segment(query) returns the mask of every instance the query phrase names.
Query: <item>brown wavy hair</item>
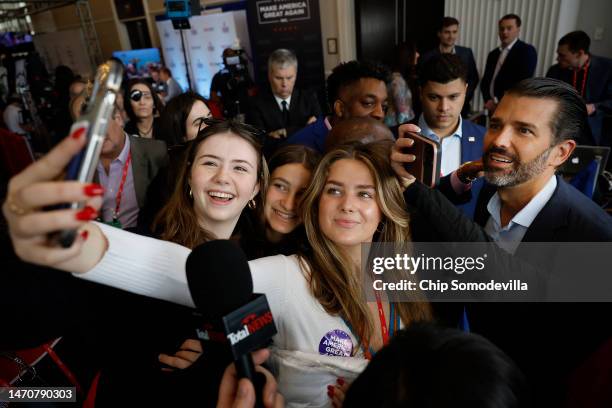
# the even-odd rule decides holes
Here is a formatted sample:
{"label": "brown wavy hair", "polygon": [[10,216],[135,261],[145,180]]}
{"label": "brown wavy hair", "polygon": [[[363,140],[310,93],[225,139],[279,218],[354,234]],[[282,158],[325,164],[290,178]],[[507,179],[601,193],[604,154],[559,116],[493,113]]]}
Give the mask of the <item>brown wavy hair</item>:
{"label": "brown wavy hair", "polygon": [[[410,242],[409,218],[400,183],[392,169],[389,162],[389,151],[391,144],[387,141],[365,144],[355,142],[339,146],[325,155],[314,173],[311,184],[304,195],[302,203],[302,215],[311,251],[302,251],[299,255],[303,270],[310,272],[310,287],[314,296],[328,313],[341,316],[349,322],[356,335],[367,344],[374,332],[374,327],[364,294],[363,278],[355,270],[355,266],[348,256],[343,253],[337,245],[323,234],[319,225],[319,201],[328,177],[330,167],[337,161],[343,159],[354,159],[366,165],[375,181],[376,199],[382,214],[382,221],[374,240],[378,242],[395,243],[398,247]],[[400,318],[405,325],[417,321],[432,320],[430,303],[420,301],[397,303]]]}
{"label": "brown wavy hair", "polygon": [[[193,204],[193,199],[189,194],[190,188],[188,182],[190,173],[195,157],[200,145],[209,137],[221,133],[231,133],[247,141],[255,150],[259,158],[257,169],[259,186],[259,192],[254,199],[256,209],[263,206],[262,196],[266,189],[269,176],[267,165],[262,153],[262,146],[257,131],[251,127],[235,120],[219,121],[205,121],[209,126],[201,130],[196,138],[189,144],[179,167],[175,189],[167,204],[158,213],[153,223],[153,231],[157,232],[161,239],[173,242],[191,248],[203,243],[217,238],[211,232],[204,229],[200,226]],[[248,211],[252,211],[249,207]]]}

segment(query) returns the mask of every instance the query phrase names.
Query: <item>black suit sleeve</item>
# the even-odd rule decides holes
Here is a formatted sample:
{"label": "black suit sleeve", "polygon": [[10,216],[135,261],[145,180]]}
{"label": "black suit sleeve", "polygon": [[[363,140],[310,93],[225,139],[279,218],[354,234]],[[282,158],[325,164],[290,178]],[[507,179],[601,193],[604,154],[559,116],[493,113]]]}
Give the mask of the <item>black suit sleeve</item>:
{"label": "black suit sleeve", "polygon": [[300,97],[298,101],[298,113],[300,118],[300,122],[291,125],[286,128],[288,137],[289,137],[306,126],[309,118],[313,116],[316,118],[322,115],[321,109],[315,92],[300,90]]}
{"label": "black suit sleeve", "polygon": [[264,113],[261,108],[262,104],[260,98],[256,97],[250,97],[249,100],[249,104],[246,117],[247,123],[265,131],[268,131],[265,124]]}
{"label": "black suit sleeve", "polygon": [[518,70],[517,74],[517,82],[521,80],[533,77],[534,75],[537,63],[537,54],[536,49],[532,46],[526,43],[526,47],[524,51],[524,55],[522,58],[521,64],[517,64],[516,69]]}
{"label": "black suit sleeve", "polygon": [[471,101],[476,90],[479,82],[479,76],[478,71],[472,50],[468,48],[468,59],[469,63],[467,69],[468,67],[468,79],[467,77],[468,84],[467,101]]}
{"label": "black suit sleeve", "polygon": [[485,71],[480,84],[481,92],[483,97],[483,101],[486,102],[492,98],[489,90],[495,66],[497,59],[496,55],[500,55],[496,51],[492,51],[488,54],[485,69]]}

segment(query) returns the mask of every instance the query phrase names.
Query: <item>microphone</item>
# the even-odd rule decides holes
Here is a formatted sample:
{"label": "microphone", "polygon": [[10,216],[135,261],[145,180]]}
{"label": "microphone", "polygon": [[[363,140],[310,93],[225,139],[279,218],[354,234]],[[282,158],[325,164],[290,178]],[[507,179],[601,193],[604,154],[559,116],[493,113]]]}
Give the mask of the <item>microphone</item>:
{"label": "microphone", "polygon": [[[246,255],[236,244],[228,240],[217,240],[204,243],[193,249],[186,262],[186,273],[189,289],[194,303],[206,322],[198,332],[200,340],[221,343],[230,349],[239,377],[249,379],[255,384],[261,382],[261,376],[255,377],[255,370],[250,352],[266,346],[277,331],[265,294],[254,294],[251,274]],[[256,386],[258,400],[262,390]],[[207,350],[204,343],[202,349]]]}

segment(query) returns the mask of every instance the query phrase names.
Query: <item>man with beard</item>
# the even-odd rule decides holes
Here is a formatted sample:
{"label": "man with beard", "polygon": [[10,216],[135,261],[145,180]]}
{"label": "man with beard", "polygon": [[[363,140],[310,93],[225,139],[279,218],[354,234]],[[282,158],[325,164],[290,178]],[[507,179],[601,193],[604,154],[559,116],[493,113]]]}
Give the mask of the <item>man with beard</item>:
{"label": "man with beard", "polygon": [[[569,158],[576,144],[573,138],[579,138],[588,128],[586,107],[579,94],[568,83],[546,78],[535,78],[522,81],[506,93],[495,111],[484,139],[483,163],[469,171],[475,173],[483,168],[486,182],[478,197],[474,224],[461,217],[457,210],[437,194],[414,182],[405,191],[406,202],[417,208],[412,217],[419,218],[435,232],[438,241],[494,241],[517,260],[525,260],[547,270],[558,260],[559,254],[554,245],[533,255],[534,249],[528,242],[612,242],[612,218],[594,203],[554,173]],[[592,324],[585,316],[610,314],[608,304],[566,303],[482,303],[465,305],[472,331],[485,336],[507,353],[527,375],[533,389],[536,406],[560,406],[566,390],[564,386],[573,370],[612,335],[612,327],[608,324]],[[397,141],[390,157],[398,176],[409,177],[401,164],[411,159],[401,151],[411,143],[404,138]],[[413,239],[419,242],[418,230],[413,228]],[[458,178],[468,181],[465,173]],[[469,189],[463,196],[469,198]]]}

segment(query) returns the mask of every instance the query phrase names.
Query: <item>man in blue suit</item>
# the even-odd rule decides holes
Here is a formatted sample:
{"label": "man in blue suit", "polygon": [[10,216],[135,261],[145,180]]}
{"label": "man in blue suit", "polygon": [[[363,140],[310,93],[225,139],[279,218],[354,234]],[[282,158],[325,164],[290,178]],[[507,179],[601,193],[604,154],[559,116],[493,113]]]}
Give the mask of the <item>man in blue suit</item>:
{"label": "man in blue suit", "polygon": [[547,72],[547,77],[558,79],[571,84],[585,100],[592,134],[592,140],[585,140],[584,143],[600,145],[612,145],[612,140],[605,138],[602,132],[603,122],[606,112],[612,115],[612,60],[591,54],[589,50],[591,41],[588,35],[583,31],[573,31],[564,36],[558,41],[557,56],[558,64],[553,65]]}
{"label": "man in blue suit", "polygon": [[444,17],[440,29],[437,34],[440,42],[438,47],[426,52],[421,58],[420,63],[422,64],[433,56],[445,53],[456,54],[461,60],[467,68],[467,85],[468,83],[467,93],[462,111],[462,116],[467,117],[471,110],[470,105],[479,81],[479,75],[473,53],[471,48],[455,45],[459,36],[459,21],[453,17]]}
{"label": "man in blue suit", "polygon": [[[485,128],[461,117],[461,112],[468,88],[466,67],[458,55],[450,54],[438,54],[432,56],[421,65],[419,74],[420,98],[423,112],[413,123],[418,124],[423,135],[440,143],[441,155],[441,176],[449,176],[441,180],[443,186],[452,180],[450,174],[459,168],[462,163],[481,159]],[[470,217],[474,215],[475,201],[471,201],[458,206]],[[473,185],[474,192],[478,190],[482,183]]]}
{"label": "man in blue suit", "polygon": [[480,159],[482,153],[483,139],[486,129],[461,117],[461,110],[465,100],[467,89],[467,70],[459,56],[451,54],[440,54],[430,57],[422,66],[419,74],[420,96],[423,112],[418,119],[417,123],[425,136],[440,143],[441,149],[441,172],[443,176],[451,173],[459,167],[462,163]]}
{"label": "man in blue suit", "polygon": [[519,39],[521,20],[517,14],[508,14],[500,19],[498,25],[501,43],[500,47],[494,49],[488,55],[484,74],[481,83],[481,90],[486,109],[493,112],[506,91],[522,80],[528,78],[533,77],[537,62],[537,52],[533,46],[524,42]]}

